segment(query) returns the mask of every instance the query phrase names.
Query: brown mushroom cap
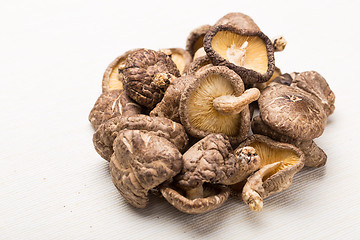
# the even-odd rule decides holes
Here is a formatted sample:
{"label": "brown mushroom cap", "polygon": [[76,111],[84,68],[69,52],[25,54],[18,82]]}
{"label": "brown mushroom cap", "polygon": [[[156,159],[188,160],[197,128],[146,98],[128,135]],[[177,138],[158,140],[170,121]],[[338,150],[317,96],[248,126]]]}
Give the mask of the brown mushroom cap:
{"label": "brown mushroom cap", "polygon": [[207,187],[205,183],[204,190],[204,198],[189,199],[184,196],[185,195],[181,189],[171,186],[161,186],[160,190],[163,196],[169,203],[175,207],[180,211],[189,214],[198,214],[207,212],[215,209],[219,207],[229,198],[230,194],[230,190],[227,186],[219,185],[211,185],[211,187]]}
{"label": "brown mushroom cap", "polygon": [[193,57],[196,51],[201,48],[203,47],[203,40],[206,33],[210,30],[211,26],[209,25],[203,25],[193,30],[189,35],[187,39],[186,45],[186,49],[190,54]]}
{"label": "brown mushroom cap", "polygon": [[159,51],[164,53],[170,57],[176,65],[181,75],[184,73],[192,61],[192,58],[189,52],[181,48],[167,48],[163,49],[160,49]]}
{"label": "brown mushroom cap", "polygon": [[[293,176],[303,168],[305,159],[303,152],[301,150],[290,144],[277,142],[265,136],[255,134],[249,137],[243,142],[239,146],[238,148],[249,146],[255,148],[256,152],[260,157],[261,165],[259,172],[262,174],[254,174],[248,178],[243,190],[243,200],[248,204],[254,204],[254,200],[258,199],[255,204],[260,204],[259,200],[267,197],[273,194],[281,191],[287,188],[291,185]],[[268,170],[260,170],[268,165],[278,163],[272,167],[270,171]],[[258,205],[253,210],[258,209],[259,205]],[[255,191],[251,191],[251,189],[256,189]],[[262,192],[258,190],[262,188]]]}
{"label": "brown mushroom cap", "polygon": [[277,141],[288,143],[293,145],[297,147],[304,152],[305,160],[305,166],[312,167],[320,167],[325,165],[327,160],[327,156],[323,150],[319,147],[317,145],[313,140],[300,140],[289,137],[279,133],[275,131],[265,124],[262,120],[260,116],[253,117],[251,124],[251,128],[254,134],[260,134],[271,138]]}
{"label": "brown mushroom cap", "polygon": [[207,55],[201,57],[194,59],[194,60],[189,66],[187,70],[186,75],[193,75],[197,73],[199,71],[201,71],[205,69],[213,66],[209,58],[208,58]]}
{"label": "brown mushroom cap", "polygon": [[179,70],[177,68],[175,63],[166,54],[152,50],[146,49],[142,49],[132,53],[127,57],[123,71],[124,77],[124,85],[127,95],[139,104],[148,108],[151,109],[161,100],[165,91],[173,79],[180,76]]}
{"label": "brown mushroom cap", "polygon": [[110,162],[110,169],[113,182],[127,202],[138,208],[144,208],[148,202],[148,191],[175,176],[182,169],[182,158],[181,154],[174,145],[164,138],[157,136],[151,132],[135,130],[122,130],[114,141],[114,152]]}
{"label": "brown mushroom cap", "polygon": [[262,120],[272,129],[280,133],[296,139],[307,140],[311,140],[320,136],[323,132],[327,122],[326,114],[316,98],[310,94],[300,89],[276,83],[273,83],[263,91],[258,101]]}
{"label": "brown mushroom cap", "polygon": [[119,90],[123,89],[123,85],[122,80],[123,82],[123,77],[122,70],[119,70],[119,68],[123,68],[124,66],[125,61],[128,55],[140,49],[134,49],[128,51],[121,55],[111,62],[105,71],[103,76],[102,85],[102,91],[105,92],[115,90]]}
{"label": "brown mushroom cap", "polygon": [[335,96],[333,92],[330,88],[327,82],[318,72],[314,71],[307,71],[299,74],[296,74],[294,79],[291,84],[291,86],[295,86],[301,89],[314,95],[320,100],[323,107],[325,111],[327,116],[331,115],[335,109],[334,101],[335,103]]}
{"label": "brown mushroom cap", "polygon": [[184,150],[188,142],[188,138],[182,125],[174,122],[169,119],[160,117],[151,117],[144,115],[133,115],[135,116],[123,117],[116,117],[109,120],[103,124],[99,126],[99,127],[93,136],[93,141],[95,149],[103,159],[110,161],[110,158],[113,153],[113,143],[115,139],[121,130],[127,129],[132,130],[145,130],[153,132],[156,135],[165,138],[175,145],[180,151]]}
{"label": "brown mushroom cap", "polygon": [[213,103],[214,99],[221,96],[228,95],[240,96],[245,89],[240,77],[236,73],[225,67],[212,67],[204,70],[195,75],[193,82],[187,86],[182,95],[179,109],[181,122],[189,134],[197,138],[202,138],[211,133],[223,133],[229,136],[231,143],[234,144],[241,142],[247,136],[250,126],[250,115],[248,107],[239,113],[232,115],[224,115],[215,110]]}
{"label": "brown mushroom cap", "polygon": [[241,76],[245,84],[251,84],[261,82],[265,82],[269,80],[273,74],[275,68],[274,51],[273,45],[270,39],[265,34],[260,31],[256,31],[252,30],[235,28],[229,25],[221,25],[214,27],[205,35],[204,42],[204,49],[214,65],[226,66],[234,71]]}
{"label": "brown mushroom cap", "polygon": [[89,115],[89,120],[93,128],[96,130],[101,124],[110,119],[119,116],[129,116],[141,113],[141,107],[129,98],[123,90],[113,90],[111,91],[103,92],[96,102],[94,106]]}
{"label": "brown mushroom cap", "polygon": [[260,31],[260,29],[256,23],[254,22],[252,18],[245,14],[238,12],[233,12],[227,14],[217,21],[215,25],[213,26],[224,25],[230,25],[236,28],[241,29],[246,29]]}

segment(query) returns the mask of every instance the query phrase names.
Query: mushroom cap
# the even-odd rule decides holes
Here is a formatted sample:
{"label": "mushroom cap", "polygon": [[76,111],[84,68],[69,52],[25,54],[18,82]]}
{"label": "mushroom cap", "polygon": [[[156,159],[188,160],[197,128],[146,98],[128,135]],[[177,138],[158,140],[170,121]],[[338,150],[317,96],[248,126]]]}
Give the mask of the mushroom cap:
{"label": "mushroom cap", "polygon": [[186,52],[187,50],[190,54],[192,58],[193,57],[196,51],[202,47],[203,47],[203,40],[206,33],[210,30],[211,26],[212,25],[203,25],[193,30],[192,31],[189,35],[186,42]]}
{"label": "mushroom cap", "polygon": [[130,54],[125,61],[125,68],[123,69],[124,79],[124,85],[127,95],[139,104],[148,108],[151,109],[159,102],[160,102],[166,89],[169,85],[172,78],[180,77],[180,74],[175,63],[165,53],[147,49],[141,49]]}
{"label": "mushroom cap", "polygon": [[242,29],[248,29],[253,30],[260,31],[260,29],[253,19],[247,15],[239,12],[233,12],[227,14],[217,21],[214,26],[223,25],[230,25],[237,28]]}
{"label": "mushroom cap", "polygon": [[110,170],[113,182],[127,202],[138,208],[142,208],[146,206],[148,202],[148,191],[153,188],[170,179],[179,173],[182,167],[182,156],[175,146],[163,137],[157,136],[151,132],[135,130],[122,130],[114,142],[114,152],[110,162]]}
{"label": "mushroom cap", "polygon": [[296,139],[307,140],[311,140],[320,136],[323,132],[326,125],[327,118],[323,108],[315,97],[301,89],[276,83],[274,83],[264,89],[258,101],[262,120],[271,128],[277,132]]}
{"label": "mushroom cap", "polygon": [[240,96],[244,91],[244,86],[240,77],[234,71],[222,66],[218,66],[214,67],[208,68],[193,76],[193,81],[187,85],[181,97],[179,110],[181,122],[189,134],[197,138],[202,138],[212,133],[223,133],[229,136],[230,142],[234,144],[238,143],[245,139],[248,133],[250,126],[250,115],[248,106],[238,114],[230,115],[224,115],[215,110],[213,103],[214,99],[221,96],[228,95]]}
{"label": "mushroom cap", "polygon": [[334,101],[335,103],[335,96],[324,77],[321,76],[318,72],[314,71],[307,71],[299,74],[296,74],[294,79],[291,84],[291,86],[295,86],[301,89],[314,95],[320,100],[323,107],[325,111],[327,116],[331,115],[335,109]]}
{"label": "mushroom cap", "polygon": [[119,71],[119,67],[124,64],[126,59],[128,55],[140,49],[132,49],[119,56],[109,64],[109,65],[105,71],[103,76],[102,85],[102,92],[105,92],[115,90],[119,90],[123,89],[123,84],[122,82],[124,77],[121,71]]}
{"label": "mushroom cap", "polygon": [[195,59],[189,66],[187,70],[186,75],[193,75],[197,73],[199,71],[201,71],[205,69],[213,66],[209,58],[208,58],[207,55],[200,57]]}
{"label": "mushroom cap", "polygon": [[103,92],[97,100],[94,106],[89,115],[89,120],[93,128],[96,130],[101,124],[110,119],[119,116],[129,116],[141,113],[141,107],[129,98],[123,90],[114,90],[110,91]]}
{"label": "mushroom cap", "polygon": [[[265,34],[260,31],[245,29],[239,29],[229,25],[219,25],[214,27],[205,35],[204,42],[204,49],[214,65],[226,66],[234,71],[241,76],[245,84],[250,84],[268,81],[273,74],[275,68],[274,49],[271,41]],[[233,48],[240,49],[247,41],[246,54],[244,57],[244,62],[243,66],[234,64],[228,60],[227,50]]]}
{"label": "mushroom cap", "polygon": [[319,147],[317,145],[313,140],[300,140],[289,137],[275,131],[265,124],[262,120],[260,116],[257,116],[252,119],[251,126],[252,132],[255,134],[260,134],[271,138],[274,140],[291,144],[297,147],[304,152],[305,160],[305,166],[310,167],[320,167],[325,165],[327,160],[327,156],[323,150]]}
{"label": "mushroom cap", "polygon": [[204,213],[210,211],[219,207],[229,198],[230,194],[230,190],[227,186],[219,185],[213,185],[205,188],[204,192],[214,192],[205,195],[210,195],[203,198],[197,198],[192,200],[185,197],[181,190],[173,187],[167,186],[161,186],[160,190],[163,196],[169,203],[175,207],[180,211],[189,214],[197,214]]}
{"label": "mushroom cap", "polygon": [[176,65],[181,75],[184,73],[192,61],[192,57],[189,52],[181,48],[167,48],[158,50],[164,53],[170,57]]}
{"label": "mushroom cap", "polygon": [[195,144],[183,154],[184,165],[180,175],[176,177],[177,184],[184,189],[190,189],[199,187],[205,182],[216,184],[221,183],[234,175],[238,169],[239,165],[233,153],[233,150],[227,136],[223,134],[210,134]]}
{"label": "mushroom cap", "polygon": [[175,145],[182,152],[186,147],[188,142],[188,138],[186,134],[185,130],[181,124],[173,122],[169,119],[161,117],[151,117],[144,115],[136,115],[125,117],[116,117],[109,120],[103,124],[99,126],[99,127],[93,136],[93,141],[95,149],[99,154],[103,158],[109,162],[113,152],[113,143],[115,139],[118,135],[120,131],[125,129],[134,130],[145,130],[149,131],[158,136],[165,138]]}

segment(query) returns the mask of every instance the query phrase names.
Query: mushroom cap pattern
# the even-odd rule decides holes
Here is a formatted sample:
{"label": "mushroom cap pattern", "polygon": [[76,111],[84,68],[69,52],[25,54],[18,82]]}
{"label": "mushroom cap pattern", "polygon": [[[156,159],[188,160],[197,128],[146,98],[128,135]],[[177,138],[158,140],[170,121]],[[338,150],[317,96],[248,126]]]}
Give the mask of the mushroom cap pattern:
{"label": "mushroom cap pattern", "polygon": [[110,170],[112,178],[114,184],[126,201],[135,207],[140,208],[144,208],[148,202],[148,191],[153,188],[170,179],[180,172],[182,167],[182,155],[173,144],[164,138],[157,136],[150,132],[135,130],[122,130],[114,141],[114,153],[111,158],[110,165]]}
{"label": "mushroom cap pattern", "polygon": [[296,139],[307,140],[311,140],[320,136],[323,132],[326,125],[327,118],[323,108],[314,96],[300,89],[285,85],[276,83],[274,83],[263,90],[258,102],[262,120],[271,128],[280,133]]}
{"label": "mushroom cap pattern", "polygon": [[247,15],[239,12],[233,12],[227,14],[217,21],[214,26],[223,25],[230,25],[236,28],[241,29],[247,29],[251,30],[260,31],[260,29],[253,19]]}

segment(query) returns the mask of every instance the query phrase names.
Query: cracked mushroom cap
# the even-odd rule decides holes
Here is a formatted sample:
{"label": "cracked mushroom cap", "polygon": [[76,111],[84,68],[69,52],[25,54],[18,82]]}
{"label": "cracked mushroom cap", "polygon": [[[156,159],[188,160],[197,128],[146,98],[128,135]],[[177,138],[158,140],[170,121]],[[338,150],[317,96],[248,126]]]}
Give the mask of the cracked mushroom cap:
{"label": "cracked mushroom cap", "polygon": [[239,146],[238,148],[249,146],[253,147],[260,158],[261,163],[260,165],[260,169],[248,178],[243,190],[242,195],[244,202],[248,204],[251,209],[255,211],[260,211],[262,208],[262,199],[263,199],[273,194],[284,190],[291,185],[293,176],[303,168],[305,159],[303,152],[301,150],[290,144],[277,142],[265,136],[255,134],[249,137],[243,142]]}
{"label": "cracked mushroom cap", "polygon": [[167,48],[163,49],[160,49],[159,51],[164,53],[170,57],[176,65],[181,75],[184,73],[192,61],[192,58],[189,52],[181,48]]}
{"label": "cracked mushroom cap", "polygon": [[114,142],[114,153],[111,158],[110,165],[110,169],[112,180],[114,184],[126,201],[135,207],[140,208],[144,208],[148,202],[148,191],[153,188],[170,179],[180,172],[182,167],[182,156],[175,146],[163,137],[157,136],[151,132],[135,130],[123,130],[118,135]]}
{"label": "cracked mushroom cap", "polygon": [[222,96],[241,97],[244,92],[244,86],[240,77],[233,71],[225,67],[218,66],[206,69],[193,76],[193,80],[185,89],[181,97],[179,110],[181,122],[189,134],[197,138],[202,138],[211,133],[223,133],[229,136],[231,143],[234,144],[238,143],[245,139],[248,133],[250,126],[250,115],[248,105],[245,105],[241,112],[233,114],[223,114],[218,111],[213,104],[214,100]]}
{"label": "cracked mushroom cap", "polygon": [[188,138],[186,134],[185,130],[181,124],[173,122],[169,119],[161,117],[151,117],[144,115],[136,115],[125,117],[121,117],[121,116],[113,118],[101,125],[99,127],[93,136],[93,142],[95,149],[101,157],[108,161],[109,161],[114,151],[113,148],[113,143],[115,139],[118,135],[120,131],[125,129],[134,130],[145,130],[153,133],[158,136],[163,137],[175,145],[180,151],[184,151],[186,147],[188,142]]}
{"label": "cracked mushroom cap", "polygon": [[203,25],[193,30],[189,35],[187,39],[186,46],[186,52],[187,50],[190,54],[193,58],[196,51],[203,47],[203,42],[205,34],[210,30],[211,26],[212,25]]}
{"label": "cracked mushroom cap", "polygon": [[307,140],[311,140],[320,136],[323,132],[326,125],[327,118],[324,110],[317,99],[312,95],[298,88],[276,83],[274,83],[264,89],[258,101],[261,117],[265,124],[277,132],[296,139]]}
{"label": "cracked mushroom cap", "polygon": [[335,103],[335,96],[333,92],[330,88],[327,82],[318,72],[314,71],[306,71],[295,75],[294,79],[291,84],[291,86],[295,86],[301,89],[314,95],[320,100],[323,107],[325,111],[327,116],[331,115],[335,109],[334,101]]}
{"label": "cracked mushroom cap", "polygon": [[96,102],[94,106],[89,115],[89,120],[92,126],[95,130],[103,123],[112,118],[119,116],[129,116],[141,113],[141,107],[129,98],[123,90],[113,90],[111,91],[103,92]]}
{"label": "cracked mushroom cap", "polygon": [[320,167],[325,165],[327,160],[327,156],[325,152],[312,140],[300,140],[289,137],[275,131],[268,126],[262,121],[261,116],[257,116],[252,119],[251,128],[253,133],[263,135],[269,137],[274,140],[291,144],[297,147],[304,152],[305,160],[305,166],[310,167]]}
{"label": "cracked mushroom cap", "polygon": [[254,22],[252,18],[245,14],[238,12],[233,12],[227,14],[217,21],[215,25],[213,26],[224,25],[230,25],[236,28],[241,29],[246,29],[260,31],[260,29],[256,23]]}
{"label": "cracked mushroom cap", "polygon": [[125,61],[128,55],[140,49],[134,49],[126,52],[118,57],[113,61],[111,62],[105,71],[103,76],[102,85],[102,91],[105,92],[115,90],[119,90],[123,89],[123,84],[122,82],[124,77],[122,73],[122,69],[124,66]]}
{"label": "cracked mushroom cap", "polygon": [[162,98],[165,91],[174,78],[180,77],[180,74],[175,63],[165,53],[147,49],[141,49],[130,54],[127,58],[123,69],[124,79],[124,87],[129,97],[142,106],[152,109]]}
{"label": "cracked mushroom cap", "polygon": [[252,30],[235,28],[229,25],[221,25],[214,27],[205,35],[204,42],[204,49],[214,65],[226,66],[234,71],[241,76],[245,84],[250,84],[268,81],[273,74],[275,67],[274,50],[272,42],[265,34],[260,31],[256,31]]}

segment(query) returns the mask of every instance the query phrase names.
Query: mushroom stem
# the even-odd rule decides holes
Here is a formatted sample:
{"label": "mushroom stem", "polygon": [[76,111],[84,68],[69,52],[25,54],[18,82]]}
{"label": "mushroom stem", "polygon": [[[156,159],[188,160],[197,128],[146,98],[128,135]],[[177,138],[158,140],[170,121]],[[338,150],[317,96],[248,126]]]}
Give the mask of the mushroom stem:
{"label": "mushroom stem", "polygon": [[226,54],[228,58],[228,61],[234,64],[239,66],[243,66],[245,62],[246,50],[247,45],[248,47],[248,43],[249,42],[245,41],[240,48],[236,48],[236,46],[234,42],[232,43],[230,48],[227,49]]}
{"label": "mushroom stem", "polygon": [[232,115],[240,113],[246,106],[252,102],[257,100],[260,96],[260,91],[256,88],[251,88],[247,90],[243,93],[243,94],[237,97],[230,95],[222,96],[218,97],[213,100],[213,105],[216,110],[220,113],[224,115]]}
{"label": "mushroom stem", "polygon": [[198,198],[203,198],[204,195],[203,190],[203,186],[201,185],[197,187],[186,191],[186,196],[187,198],[192,200]]}
{"label": "mushroom stem", "polygon": [[273,40],[274,51],[276,52],[279,52],[284,50],[287,44],[287,43],[286,39],[282,36],[278,37]]}

